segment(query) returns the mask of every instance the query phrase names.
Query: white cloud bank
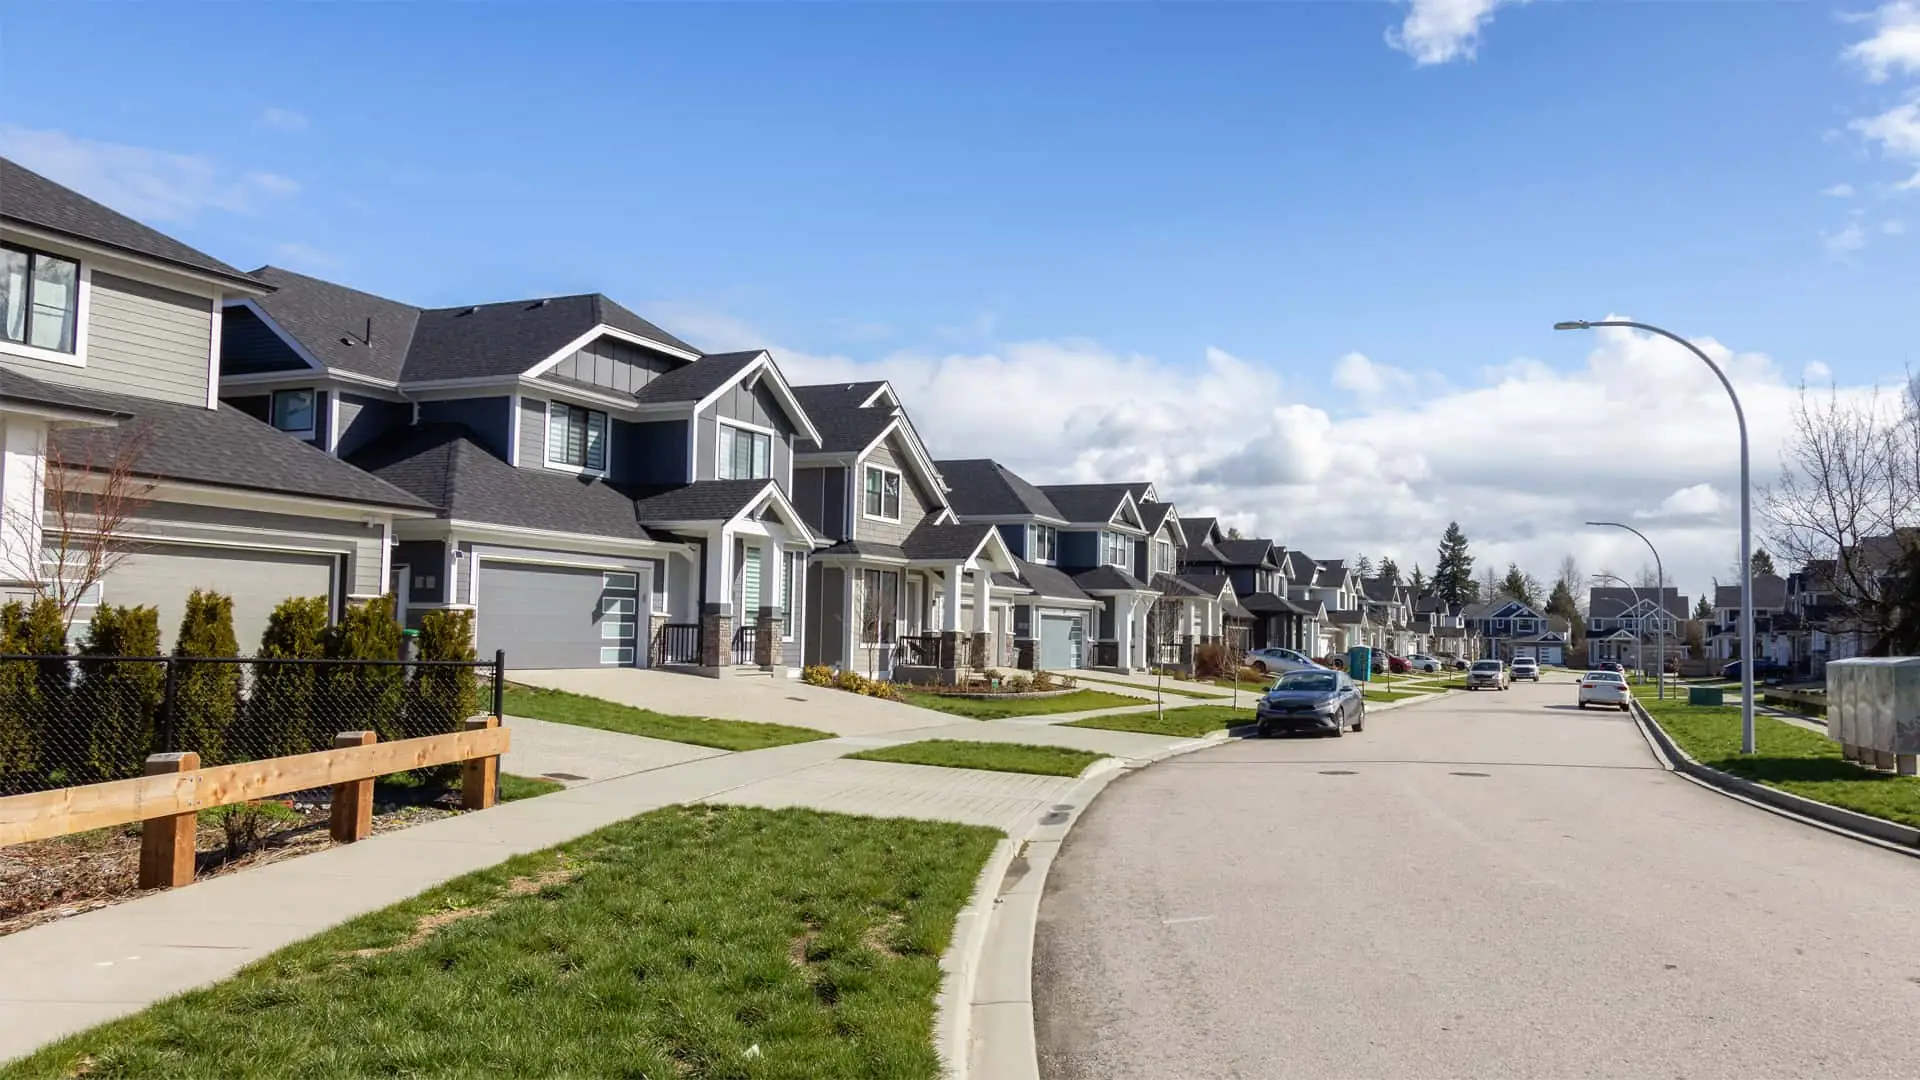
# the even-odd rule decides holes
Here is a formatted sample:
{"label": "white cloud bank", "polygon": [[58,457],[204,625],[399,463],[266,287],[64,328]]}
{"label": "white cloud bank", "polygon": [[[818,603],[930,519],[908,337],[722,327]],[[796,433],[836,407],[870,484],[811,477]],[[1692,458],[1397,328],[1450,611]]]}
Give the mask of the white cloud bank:
{"label": "white cloud bank", "polygon": [[187,223],[207,209],[252,215],[272,201],[287,199],[301,191],[298,182],[269,171],[232,169],[204,156],[82,138],[62,131],[0,124],[0,154],[136,219],[161,223]]}
{"label": "white cloud bank", "polygon": [[[1336,359],[1322,375],[1286,376],[1213,348],[1189,365],[1118,351],[1087,340],[1012,343],[982,352],[899,352],[867,360],[774,349],[784,370],[795,383],[891,379],[936,457],[995,457],[1037,483],[1150,480],[1187,514],[1207,514],[1327,558],[1392,553],[1403,568],[1432,568],[1434,549],[1448,521],[1459,520],[1483,566],[1518,561],[1538,576],[1549,577],[1562,555],[1573,553],[1589,572],[1607,568],[1629,576],[1648,560],[1637,539],[1614,530],[1586,529],[1587,519],[1644,520],[1672,575],[1693,594],[1734,561],[1739,442],[1730,403],[1710,371],[1676,345],[1626,330],[1601,329],[1583,363],[1568,370],[1525,359],[1488,369],[1476,385],[1405,395],[1379,392],[1392,369],[1354,353]],[[1775,476],[1800,372],[1784,375],[1768,357],[1695,339],[1726,368],[1742,397],[1753,436],[1753,477],[1761,484]],[[651,310],[684,337],[714,349],[766,344],[748,325],[692,310]],[[1330,397],[1356,406],[1334,414],[1317,403]]]}
{"label": "white cloud bank", "polygon": [[1875,25],[1872,36],[1847,48],[1844,55],[1862,67],[1872,82],[1885,82],[1893,73],[1920,74],[1920,4],[1910,0],[1897,0],[1878,8],[1868,19]]}
{"label": "white cloud bank", "polygon": [[1492,19],[1495,9],[1507,4],[1526,0],[1411,0],[1409,10],[1399,26],[1386,31],[1386,40],[1390,46],[1406,53],[1419,65],[1443,64],[1458,59],[1471,60],[1475,58],[1481,32]]}

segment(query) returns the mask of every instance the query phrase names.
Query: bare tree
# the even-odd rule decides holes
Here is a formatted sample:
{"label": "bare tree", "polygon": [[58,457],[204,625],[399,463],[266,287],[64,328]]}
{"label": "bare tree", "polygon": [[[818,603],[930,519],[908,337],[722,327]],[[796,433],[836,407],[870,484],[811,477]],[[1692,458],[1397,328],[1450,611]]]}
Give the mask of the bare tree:
{"label": "bare tree", "polygon": [[[41,498],[9,507],[0,517],[0,546],[4,546],[4,573],[30,585],[38,596],[55,600],[65,624],[70,627],[79,608],[88,604],[102,583],[138,546],[126,536],[129,524],[147,504],[154,485],[138,471],[150,439],[145,427],[126,427],[107,435],[49,440],[36,478]],[[20,507],[37,506],[38,513]]]}
{"label": "bare tree", "polygon": [[1584,607],[1585,591],[1585,577],[1574,555],[1567,554],[1559,562],[1554,580],[1555,585],[1565,585],[1569,593],[1575,597],[1576,602]]}

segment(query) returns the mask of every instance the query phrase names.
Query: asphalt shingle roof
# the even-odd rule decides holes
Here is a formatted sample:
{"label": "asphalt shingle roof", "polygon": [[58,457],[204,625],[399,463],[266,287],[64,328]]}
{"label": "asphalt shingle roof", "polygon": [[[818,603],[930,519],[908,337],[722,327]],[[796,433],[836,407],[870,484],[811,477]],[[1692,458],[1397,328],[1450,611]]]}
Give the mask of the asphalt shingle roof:
{"label": "asphalt shingle roof", "polygon": [[893,406],[884,403],[864,408],[861,404],[885,383],[877,381],[870,382],[823,384],[792,387],[794,394],[822,436],[821,444],[806,443],[796,446],[798,452],[856,452],[870,445],[899,414]]}
{"label": "asphalt shingle roof", "polygon": [[8,159],[0,157],[0,217],[9,220],[258,288],[262,283],[238,269],[159,232]]}
{"label": "asphalt shingle roof", "polygon": [[102,418],[129,418],[132,414],[119,408],[106,405],[96,395],[41,381],[5,368],[0,368],[0,402],[12,402],[94,414]]}
{"label": "asphalt shingle roof", "polygon": [[[57,393],[68,403],[129,417],[117,427],[66,430],[56,434],[53,446],[68,466],[104,468],[123,454],[130,456],[132,472],[147,477],[372,505],[424,509],[426,505],[412,494],[335,458],[228,405],[213,409],[122,395],[60,388]],[[6,381],[10,391],[23,376],[11,376]]]}
{"label": "asphalt shingle roof", "polygon": [[693,362],[655,378],[633,396],[641,402],[699,401],[727,383],[762,354],[762,349],[739,352],[707,355]]}
{"label": "asphalt shingle roof", "polygon": [[1045,485],[1039,489],[1055,507],[1059,509],[1070,522],[1106,522],[1113,518],[1123,501],[1136,485],[1116,483],[1102,484]]}
{"label": "asphalt shingle roof", "polygon": [[400,380],[421,312],[420,308],[271,266],[262,266],[253,275],[274,286],[276,292],[255,301],[278,326],[327,366],[390,381]]}
{"label": "asphalt shingle roof", "polygon": [[1031,515],[1065,521],[1067,517],[1041,490],[991,459],[954,459],[938,461],[934,464],[950,486],[949,501],[956,514],[967,516],[1014,517]]}
{"label": "asphalt shingle roof", "polygon": [[[1590,590],[1589,605],[1589,618],[1608,618],[1619,617],[1636,605],[1635,591],[1626,587],[1594,587]],[[1659,605],[1675,620],[1684,620],[1690,617],[1686,597],[1680,595],[1675,587],[1666,587]],[[1637,590],[1642,599],[1652,599],[1655,590],[1650,587]],[[1495,609],[1507,601],[1501,600],[1493,603]]]}
{"label": "asphalt shingle roof", "polygon": [[1150,586],[1122,569],[1112,566],[1102,566],[1073,573],[1071,578],[1083,591],[1100,590],[1106,591],[1117,590],[1152,591]]}
{"label": "asphalt shingle roof", "polygon": [[970,524],[936,524],[930,519],[923,519],[905,539],[901,546],[909,558],[917,560],[944,559],[962,561],[973,556],[994,530],[994,526],[982,523]]}
{"label": "asphalt shingle roof", "polygon": [[408,381],[519,374],[601,323],[689,352],[697,351],[602,294],[525,299],[486,304],[421,310],[405,365],[405,377]]}
{"label": "asphalt shingle roof", "polygon": [[1271,540],[1262,538],[1221,541],[1214,545],[1225,557],[1229,565],[1242,566],[1258,566],[1266,563],[1274,546]]}
{"label": "asphalt shingle roof", "polygon": [[1040,597],[1086,601],[1091,599],[1070,577],[1055,567],[1030,562],[1016,558],[1020,579]]}
{"label": "asphalt shingle roof", "polygon": [[1284,562],[1290,579],[1298,583],[1305,584],[1312,582],[1318,564],[1303,552],[1296,550],[1288,550],[1285,555]]}
{"label": "asphalt shingle roof", "polygon": [[1226,591],[1231,584],[1231,579],[1225,574],[1181,574],[1178,579],[1190,587],[1216,598]]}
{"label": "asphalt shingle roof", "polygon": [[849,539],[840,541],[816,552],[816,556],[850,556],[879,558],[906,561],[908,557],[902,547],[865,540]]}
{"label": "asphalt shingle roof", "polygon": [[1142,523],[1150,536],[1160,528],[1174,508],[1173,504],[1156,502],[1146,502],[1137,504],[1141,514]]}
{"label": "asphalt shingle roof", "polygon": [[1284,598],[1269,592],[1256,592],[1240,599],[1242,603],[1249,611],[1258,614],[1292,614],[1297,613],[1295,608]]}
{"label": "asphalt shingle roof", "polygon": [[707,521],[728,519],[737,514],[770,486],[771,481],[764,479],[710,480],[672,487],[637,489],[635,495],[635,514],[641,522]]}
{"label": "asphalt shingle roof", "polygon": [[475,442],[469,429],[457,424],[430,424],[401,429],[360,449],[349,458],[354,464],[438,507],[446,517],[504,525],[632,539],[652,539],[635,517],[633,495],[599,479],[514,467]]}
{"label": "asphalt shingle roof", "polygon": [[[1753,577],[1752,584],[1755,610],[1782,609],[1786,606],[1786,581],[1777,575],[1759,574]],[[1740,587],[1737,583],[1733,585],[1716,586],[1714,603],[1716,607],[1737,609],[1741,606]]]}

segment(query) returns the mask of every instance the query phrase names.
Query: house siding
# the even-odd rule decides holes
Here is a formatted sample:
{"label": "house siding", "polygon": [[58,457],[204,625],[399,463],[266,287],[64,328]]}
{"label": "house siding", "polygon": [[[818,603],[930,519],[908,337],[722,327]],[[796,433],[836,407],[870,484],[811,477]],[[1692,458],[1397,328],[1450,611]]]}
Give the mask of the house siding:
{"label": "house siding", "polygon": [[404,541],[396,545],[392,557],[393,566],[406,565],[409,569],[409,604],[442,604],[446,595],[446,544],[442,541]]}
{"label": "house siding", "polygon": [[692,477],[688,455],[687,420],[634,423],[619,423],[623,444],[613,447],[630,480],[636,483],[652,485],[680,484],[688,482]]}
{"label": "house siding", "polygon": [[806,664],[845,665],[841,653],[845,623],[845,570],[841,567],[810,564],[805,574],[806,592],[802,615]]}
{"label": "house siding", "polygon": [[405,402],[394,402],[340,391],[336,396],[339,415],[335,430],[338,440],[334,448],[335,453],[344,457],[389,431],[407,425],[412,407]]}
{"label": "house siding", "polygon": [[[875,448],[863,458],[855,471],[855,489],[856,507],[854,535],[861,539],[898,547],[937,504],[915,475],[900,465],[904,452],[896,435]],[[868,465],[882,466],[902,474],[901,519],[898,523],[888,522],[865,515],[865,470]]]}
{"label": "house siding", "polygon": [[[498,396],[421,402],[420,415],[423,423],[460,423],[470,429],[477,441],[506,461],[511,433],[510,397]],[[536,465],[544,459],[535,458]]]}
{"label": "house siding", "polygon": [[189,541],[218,546],[238,544],[261,547],[331,553],[346,558],[346,570],[342,580],[347,592],[363,596],[385,593],[387,584],[381,580],[381,547],[386,537],[379,525],[170,502],[156,502],[141,507],[122,532],[131,540]]}
{"label": "house siding", "polygon": [[517,463],[523,467],[544,467],[548,404],[547,400],[522,397],[519,399],[520,421]]}
{"label": "house siding", "polygon": [[791,494],[796,510],[812,531],[823,537],[840,540],[838,522],[829,529],[827,522],[834,519],[828,517],[826,498],[826,479],[829,474],[838,474],[842,471],[836,467],[799,468],[795,470]]}
{"label": "house siding", "polygon": [[719,419],[728,419],[772,429],[775,433],[770,462],[772,476],[784,489],[791,487],[793,426],[770,391],[762,384],[749,391],[736,384],[724,392],[715,402],[699,414],[696,444],[696,479],[714,479],[717,475],[716,457]]}
{"label": "house siding", "polygon": [[1063,530],[1058,533],[1058,564],[1064,567],[1093,568],[1100,564],[1099,533],[1082,531],[1070,532]]}
{"label": "house siding", "polygon": [[91,277],[85,368],[0,355],[0,363],[49,382],[178,403],[206,405],[212,328],[212,299],[123,278],[95,268]]}
{"label": "house siding", "polygon": [[635,393],[663,373],[686,365],[688,361],[656,352],[611,337],[601,337],[569,355],[543,374],[627,394]]}
{"label": "house siding", "polygon": [[221,374],[228,375],[309,369],[309,365],[270,327],[247,307],[235,305],[223,308],[221,335]]}
{"label": "house siding", "polygon": [[1027,550],[1028,526],[1024,524],[1001,524],[996,526],[1008,548],[1013,556],[1024,559],[1028,557]]}

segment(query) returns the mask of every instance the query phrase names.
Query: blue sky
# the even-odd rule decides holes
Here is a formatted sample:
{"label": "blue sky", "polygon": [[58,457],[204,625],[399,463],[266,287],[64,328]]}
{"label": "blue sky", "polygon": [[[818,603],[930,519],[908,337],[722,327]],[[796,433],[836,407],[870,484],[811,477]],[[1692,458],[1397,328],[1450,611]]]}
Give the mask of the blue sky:
{"label": "blue sky", "polygon": [[[1885,381],[1919,359],[1906,320],[1920,272],[1920,190],[1899,185],[1920,170],[1920,11],[1911,4],[1516,4],[1492,0],[1418,0],[1413,4],[488,4],[12,5],[0,34],[0,149],[244,268],[270,261],[420,304],[451,304],[561,292],[605,291],[704,346],[775,346],[807,373],[894,376],[944,455],[1003,455],[1044,479],[1121,479],[1115,471],[1147,470],[1187,501],[1301,543],[1425,551],[1453,516],[1515,558],[1548,560],[1556,546],[1614,558],[1560,528],[1586,511],[1533,489],[1501,503],[1499,454],[1473,466],[1435,447],[1468,438],[1498,449],[1485,409],[1549,412],[1604,392],[1624,370],[1660,387],[1674,356],[1642,369],[1636,343],[1549,332],[1554,319],[1625,313],[1771,357],[1770,389],[1828,370],[1843,383]],[[1667,446],[1671,461],[1565,473],[1608,512],[1687,515],[1703,568],[1721,561],[1731,462],[1720,430],[1708,442]],[[949,418],[959,373],[984,371],[1057,410],[1063,398],[1088,398],[1066,422],[1006,405]],[[1163,400],[1219,392],[1243,443],[1182,455],[1225,421],[1170,418]],[[1614,412],[1576,408],[1547,438],[1623,446]],[[1294,506],[1335,501],[1326,478],[1357,471],[1394,496],[1305,517]],[[1678,415],[1715,417],[1717,388],[1684,381],[1665,392]],[[1788,397],[1759,400],[1761,429],[1784,429]],[[1419,414],[1382,422],[1386,399],[1421,401]]]}

